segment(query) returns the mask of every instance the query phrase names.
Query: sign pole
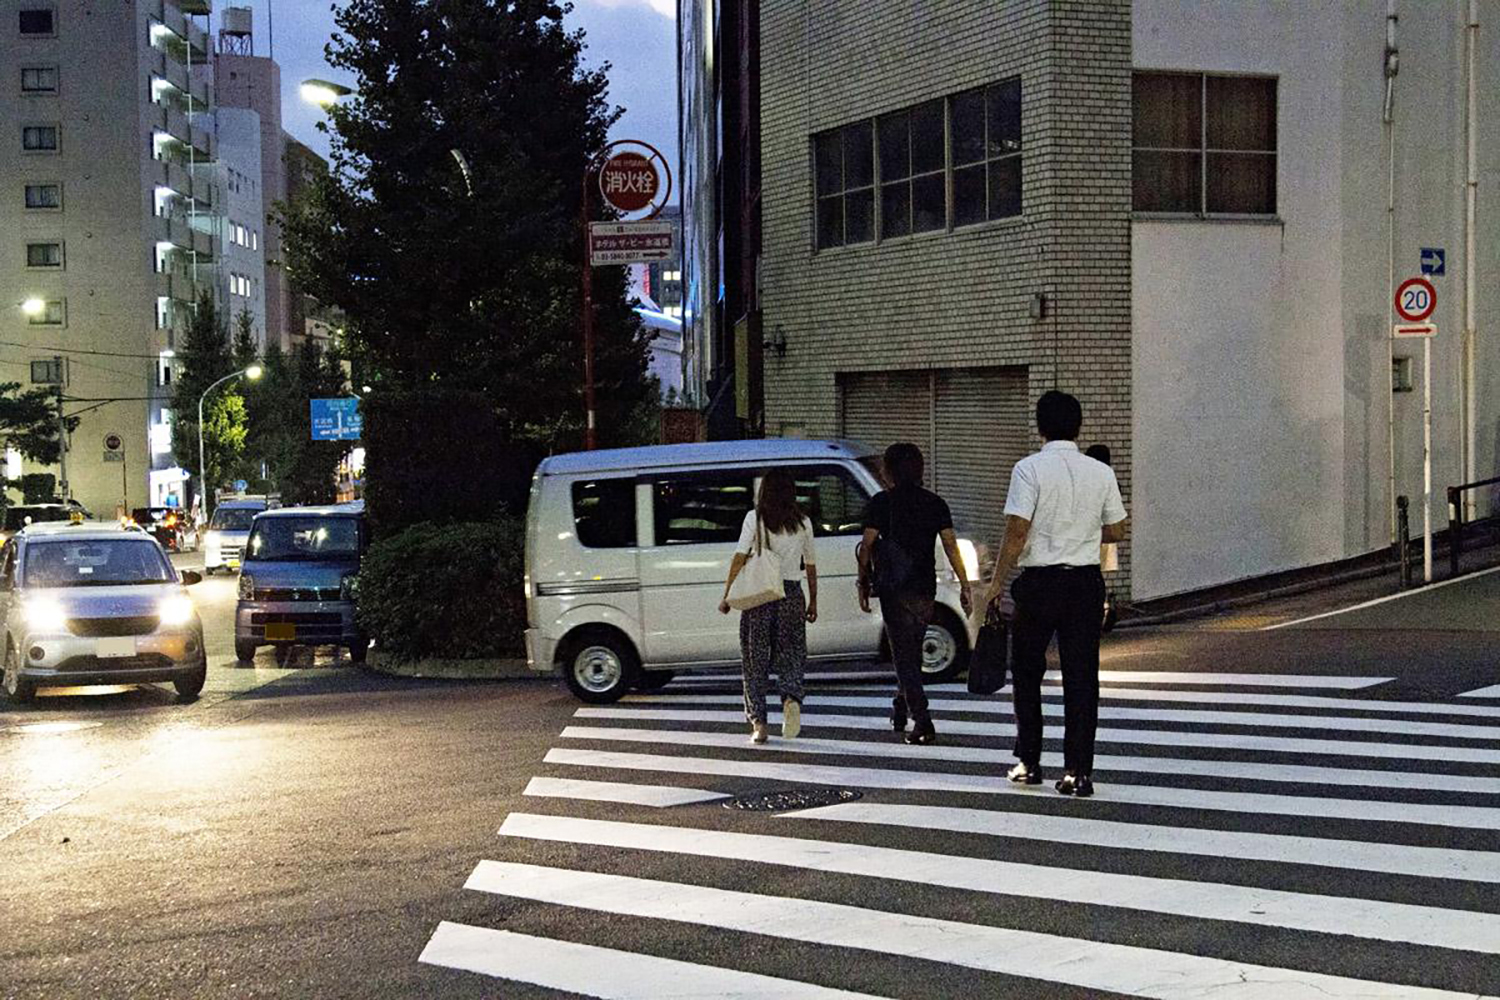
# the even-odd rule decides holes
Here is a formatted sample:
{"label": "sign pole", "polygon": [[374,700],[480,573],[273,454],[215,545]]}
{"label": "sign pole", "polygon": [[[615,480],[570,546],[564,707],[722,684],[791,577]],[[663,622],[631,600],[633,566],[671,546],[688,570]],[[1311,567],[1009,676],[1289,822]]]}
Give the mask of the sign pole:
{"label": "sign pole", "polygon": [[1424,530],[1424,582],[1432,583],[1433,551],[1432,518],[1431,514],[1432,486],[1431,432],[1432,337],[1423,337],[1424,370],[1423,405],[1423,465],[1424,489],[1423,508]]}
{"label": "sign pole", "polygon": [[585,450],[591,451],[597,449],[594,367],[594,347],[592,305],[592,268],[589,223],[589,185],[594,166],[592,160],[585,170],[582,185],[581,212],[581,225],[583,245],[582,304],[582,324],[584,359],[584,398],[586,413]]}

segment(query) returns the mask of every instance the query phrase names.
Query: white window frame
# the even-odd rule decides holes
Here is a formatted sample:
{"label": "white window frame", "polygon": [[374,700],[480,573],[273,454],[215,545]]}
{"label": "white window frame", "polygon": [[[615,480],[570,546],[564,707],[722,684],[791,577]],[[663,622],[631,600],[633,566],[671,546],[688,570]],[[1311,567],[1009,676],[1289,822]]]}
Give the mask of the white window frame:
{"label": "white window frame", "polygon": [[[61,150],[61,127],[59,122],[30,122],[22,125],[22,152],[26,155],[57,155]],[[51,147],[38,146],[34,147],[26,146],[28,134],[35,130],[51,130],[54,143]]]}
{"label": "white window frame", "polygon": [[[23,204],[28,212],[62,212],[65,202],[62,182],[41,181],[23,184]],[[55,188],[57,193],[57,204],[53,206],[32,206],[25,201],[26,190],[31,188]]]}
{"label": "white window frame", "polygon": [[[26,245],[26,268],[34,270],[64,270],[66,265],[66,255],[64,241],[60,240],[27,240]],[[32,264],[31,259],[31,250],[32,246],[53,246],[57,248],[58,262],[54,264]]]}
{"label": "white window frame", "polygon": [[[58,11],[55,4],[45,3],[34,3],[27,6],[15,8],[16,12],[16,18],[15,25],[18,37],[25,39],[37,39],[56,38],[58,34]],[[52,30],[48,32],[21,32],[20,27],[20,14],[46,11],[52,15]]]}
{"label": "white window frame", "polygon": [[[60,84],[60,77],[58,65],[53,64],[44,65],[22,65],[21,70],[21,94],[29,96],[55,95],[59,92]],[[46,73],[51,72],[52,87],[48,88],[42,87],[27,87],[27,74]]]}

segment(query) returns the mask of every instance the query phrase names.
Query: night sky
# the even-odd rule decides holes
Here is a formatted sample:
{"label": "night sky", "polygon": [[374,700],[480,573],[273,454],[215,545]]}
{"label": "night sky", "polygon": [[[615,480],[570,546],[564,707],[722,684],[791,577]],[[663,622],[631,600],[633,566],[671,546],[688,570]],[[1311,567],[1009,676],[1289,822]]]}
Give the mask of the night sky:
{"label": "night sky", "polygon": [[[587,31],[589,65],[612,62],[610,99],[627,110],[613,134],[613,138],[636,138],[655,144],[674,165],[676,160],[675,0],[577,0],[568,22]],[[335,26],[329,0],[223,0],[214,7],[249,6],[254,9],[256,55],[268,55],[268,43],[274,41],[274,56],[283,70],[283,128],[324,156],[328,151],[328,138],[315,128],[322,112],[299,98],[298,85],[309,76],[350,84],[354,82],[325,65],[322,49]],[[269,38],[268,13],[274,15],[274,40]],[[212,27],[217,34],[217,13]]]}

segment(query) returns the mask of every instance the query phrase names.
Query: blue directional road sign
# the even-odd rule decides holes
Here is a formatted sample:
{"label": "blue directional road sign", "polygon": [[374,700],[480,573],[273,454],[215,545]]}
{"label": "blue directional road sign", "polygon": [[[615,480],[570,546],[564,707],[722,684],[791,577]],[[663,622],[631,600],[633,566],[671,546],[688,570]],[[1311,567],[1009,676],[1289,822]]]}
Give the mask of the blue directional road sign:
{"label": "blue directional road sign", "polygon": [[1420,249],[1420,266],[1422,275],[1439,276],[1445,275],[1445,250],[1441,248],[1433,248],[1425,247]]}
{"label": "blue directional road sign", "polygon": [[362,433],[362,417],[358,409],[359,400],[355,398],[310,399],[311,433],[312,440],[358,440]]}

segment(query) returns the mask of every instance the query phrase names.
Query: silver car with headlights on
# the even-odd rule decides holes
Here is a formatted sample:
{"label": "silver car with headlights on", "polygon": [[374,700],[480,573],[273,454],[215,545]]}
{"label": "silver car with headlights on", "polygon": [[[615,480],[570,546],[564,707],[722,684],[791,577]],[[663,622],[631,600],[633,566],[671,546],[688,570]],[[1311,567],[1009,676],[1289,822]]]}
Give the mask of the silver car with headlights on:
{"label": "silver car with headlights on", "polygon": [[39,686],[171,682],[183,701],[196,697],[205,685],[207,667],[201,620],[185,587],[202,579],[195,572],[178,573],[154,537],[113,523],[67,522],[28,525],[0,549],[0,613],[3,617],[5,647],[3,689],[12,702],[29,700]]}

